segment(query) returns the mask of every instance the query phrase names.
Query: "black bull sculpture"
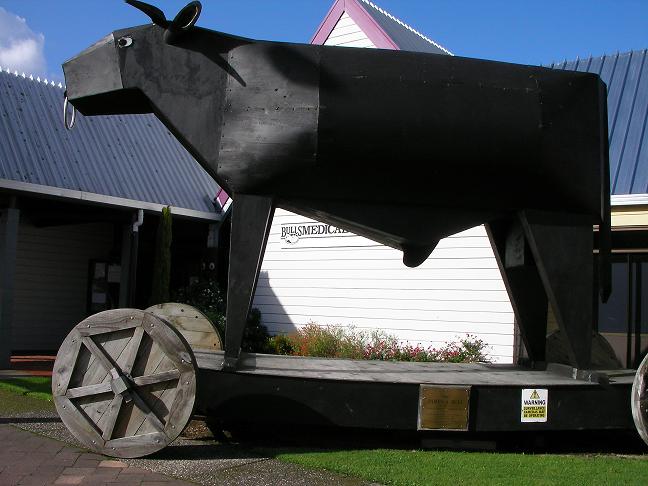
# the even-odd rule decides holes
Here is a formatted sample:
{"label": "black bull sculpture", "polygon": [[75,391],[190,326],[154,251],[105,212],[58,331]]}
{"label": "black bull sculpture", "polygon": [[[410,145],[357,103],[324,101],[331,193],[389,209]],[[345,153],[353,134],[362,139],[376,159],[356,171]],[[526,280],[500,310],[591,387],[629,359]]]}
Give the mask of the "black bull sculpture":
{"label": "black bull sculpture", "polygon": [[156,7],[129,0],[155,22],[114,32],[64,64],[68,100],[84,115],[154,113],[234,199],[226,323],[225,368],[235,367],[275,207],[280,207],[337,226],[403,251],[404,264],[417,267],[429,256],[441,238],[485,222],[531,361],[544,362],[548,302],[568,343],[573,366],[589,367],[594,303],[593,225],[599,225],[600,279],[604,299],[609,293],[610,222],[606,98],[605,86],[597,75],[433,54],[331,47],[252,40],[194,27],[201,5],[193,1],[170,23]]}

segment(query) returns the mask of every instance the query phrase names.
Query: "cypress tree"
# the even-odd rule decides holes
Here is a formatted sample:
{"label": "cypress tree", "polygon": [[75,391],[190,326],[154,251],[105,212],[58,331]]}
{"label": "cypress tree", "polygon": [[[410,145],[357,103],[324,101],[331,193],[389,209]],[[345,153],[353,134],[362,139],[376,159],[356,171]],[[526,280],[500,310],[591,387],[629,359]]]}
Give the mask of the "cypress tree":
{"label": "cypress tree", "polygon": [[164,207],[162,211],[157,230],[156,237],[156,243],[151,296],[150,305],[164,303],[170,301],[170,282],[171,260],[172,222],[171,207]]}

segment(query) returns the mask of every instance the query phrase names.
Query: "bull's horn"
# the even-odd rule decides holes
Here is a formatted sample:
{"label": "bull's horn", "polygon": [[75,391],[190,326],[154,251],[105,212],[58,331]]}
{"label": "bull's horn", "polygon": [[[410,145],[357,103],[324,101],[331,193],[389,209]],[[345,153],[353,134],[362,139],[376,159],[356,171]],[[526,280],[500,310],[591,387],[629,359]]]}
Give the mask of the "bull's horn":
{"label": "bull's horn", "polygon": [[136,8],[144,13],[151,18],[154,24],[164,28],[167,28],[169,24],[163,12],[158,8],[152,5],[136,0],[125,0],[126,3]]}
{"label": "bull's horn", "polygon": [[180,10],[173,20],[169,24],[165,33],[165,42],[169,44],[173,43],[180,35],[189,30],[194,26],[200,15],[202,8],[200,1],[192,1]]}

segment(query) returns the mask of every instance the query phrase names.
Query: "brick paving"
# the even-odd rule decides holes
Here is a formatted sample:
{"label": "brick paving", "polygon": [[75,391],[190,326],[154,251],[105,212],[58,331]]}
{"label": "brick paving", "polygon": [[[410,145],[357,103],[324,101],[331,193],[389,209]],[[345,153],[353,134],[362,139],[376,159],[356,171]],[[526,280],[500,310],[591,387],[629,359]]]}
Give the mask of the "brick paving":
{"label": "brick paving", "polygon": [[103,456],[85,451],[46,437],[34,434],[10,425],[0,425],[0,485],[5,486],[87,485],[100,486],[190,486],[194,484],[128,465],[118,460],[110,460]]}

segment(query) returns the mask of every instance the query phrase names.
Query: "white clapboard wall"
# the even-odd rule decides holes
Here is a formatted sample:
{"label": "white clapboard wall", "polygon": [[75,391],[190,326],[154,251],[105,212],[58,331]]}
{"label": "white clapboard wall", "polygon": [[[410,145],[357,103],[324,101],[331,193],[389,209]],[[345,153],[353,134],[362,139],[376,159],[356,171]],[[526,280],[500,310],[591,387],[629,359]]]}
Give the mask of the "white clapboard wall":
{"label": "white clapboard wall", "polygon": [[291,333],[311,321],[320,325],[352,326],[360,330],[380,329],[412,344],[437,347],[470,333],[484,340],[490,347],[490,357],[497,362],[511,362],[513,357],[514,321],[513,311],[485,230],[480,226],[442,240],[428,260],[421,266],[413,269],[403,266],[401,252],[384,246],[367,239],[277,208],[270,234],[253,305],[261,311],[263,322],[272,333]]}
{"label": "white clapboard wall", "polygon": [[332,46],[358,47],[365,48],[374,48],[376,47],[361,29],[348,14],[344,12],[324,44]]}

